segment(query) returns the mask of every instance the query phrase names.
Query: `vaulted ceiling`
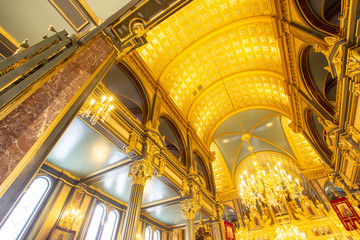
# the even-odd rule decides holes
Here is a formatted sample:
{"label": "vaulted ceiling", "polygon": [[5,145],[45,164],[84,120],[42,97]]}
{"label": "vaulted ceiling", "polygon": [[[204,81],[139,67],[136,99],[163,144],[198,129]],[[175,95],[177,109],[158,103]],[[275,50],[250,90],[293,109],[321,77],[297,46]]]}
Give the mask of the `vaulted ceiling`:
{"label": "vaulted ceiling", "polygon": [[[284,84],[286,68],[280,52],[276,22],[273,17],[277,14],[274,2],[269,0],[251,0],[241,1],[223,0],[219,1],[195,0],[146,33],[148,43],[137,50],[157,80],[168,92],[170,97],[195,129],[200,138],[217,154],[214,169],[218,190],[222,191],[233,187],[240,168],[246,169],[246,161],[251,153],[248,149],[248,143],[253,147],[258,161],[271,158],[276,159],[281,162],[290,162],[287,166],[292,166],[297,174],[310,166],[316,166],[320,164],[319,158],[303,136],[293,133],[289,127],[290,104]],[[243,140],[244,133],[250,137],[249,142]]]}

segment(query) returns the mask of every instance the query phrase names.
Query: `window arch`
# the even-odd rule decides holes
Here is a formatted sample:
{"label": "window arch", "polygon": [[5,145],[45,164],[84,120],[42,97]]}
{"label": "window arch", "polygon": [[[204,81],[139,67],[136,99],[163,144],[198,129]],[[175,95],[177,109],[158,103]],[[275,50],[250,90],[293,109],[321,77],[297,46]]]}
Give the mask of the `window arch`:
{"label": "window arch", "polygon": [[111,210],[107,218],[107,221],[104,226],[100,240],[111,240],[115,239],[116,233],[116,227],[118,222],[119,216],[118,211],[114,210]]}
{"label": "window arch", "polygon": [[143,240],[151,240],[152,232],[152,228],[149,226],[147,226],[145,230],[145,239]]}
{"label": "window arch", "polygon": [[101,223],[103,220],[105,215],[106,209],[104,205],[102,204],[97,204],[95,208],[93,213],[88,228],[85,239],[88,240],[93,240],[97,239],[98,236],[100,231]]}
{"label": "window arch", "polygon": [[159,133],[163,136],[165,136],[165,141],[166,147],[173,156],[180,162],[185,166],[187,166],[185,148],[184,140],[182,137],[181,133],[174,122],[169,118],[165,116],[161,116],[159,119]]}
{"label": "window arch", "polygon": [[17,239],[21,237],[39,209],[41,204],[48,193],[51,186],[51,181],[48,177],[40,176],[35,179],[21,197],[20,199],[5,221],[3,225],[0,230],[0,239]]}
{"label": "window arch", "polygon": [[161,231],[157,230],[154,232],[154,236],[153,240],[160,240],[160,232]]}
{"label": "window arch", "polygon": [[148,118],[148,100],[147,95],[145,90],[137,78],[130,69],[123,63],[119,62],[119,63],[111,67],[102,81],[104,84],[118,99],[141,123],[146,123]]}

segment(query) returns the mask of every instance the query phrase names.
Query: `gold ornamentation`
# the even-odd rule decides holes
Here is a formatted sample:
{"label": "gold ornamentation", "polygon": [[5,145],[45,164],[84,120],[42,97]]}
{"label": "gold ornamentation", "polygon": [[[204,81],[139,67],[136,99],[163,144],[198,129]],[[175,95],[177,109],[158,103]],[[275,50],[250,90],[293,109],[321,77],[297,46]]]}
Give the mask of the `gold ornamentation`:
{"label": "gold ornamentation", "polygon": [[130,153],[133,149],[135,149],[139,139],[138,135],[134,132],[132,131],[130,134],[129,140],[129,144],[125,148],[126,153]]}
{"label": "gold ornamentation", "polygon": [[165,161],[161,159],[159,161],[159,169],[154,171],[154,174],[159,178],[161,177],[164,172],[165,168]]}
{"label": "gold ornamentation", "polygon": [[348,70],[351,71],[359,70],[360,68],[360,61],[353,56],[351,56],[348,60],[347,67],[348,65]]}
{"label": "gold ornamentation", "polygon": [[146,147],[145,160],[150,163],[152,163],[156,154],[160,152],[160,148],[152,141],[149,139],[147,139],[146,142]]}
{"label": "gold ornamentation", "polygon": [[349,132],[352,137],[356,139],[353,139],[357,142],[359,142],[360,138],[360,133],[354,126],[350,126],[349,128]]}
{"label": "gold ornamentation", "polygon": [[359,96],[360,94],[360,83],[358,82],[359,83],[354,83],[353,93],[357,96]]}
{"label": "gold ornamentation", "polygon": [[86,102],[80,111],[81,116],[85,118],[89,118],[90,116],[90,121],[91,125],[95,125],[100,118],[101,123],[102,122],[107,121],[110,116],[111,112],[114,107],[111,103],[113,99],[112,95],[108,97],[103,95],[100,102],[98,98],[94,94],[91,100],[86,101]]}
{"label": "gold ornamentation", "polygon": [[129,172],[128,176],[131,176],[132,178],[132,184],[139,184],[144,186],[146,182],[146,180],[151,179],[152,174],[153,172],[153,168],[152,168],[150,163],[143,159],[139,160],[137,160],[130,164],[129,168]]}
{"label": "gold ornamentation", "polygon": [[342,138],[340,138],[339,142],[339,146],[342,150],[347,151],[351,150],[353,148],[350,143],[346,140]]}
{"label": "gold ornamentation", "polygon": [[186,220],[187,219],[193,219],[195,218],[195,214],[198,212],[199,208],[198,203],[193,199],[187,199],[181,202],[181,206],[182,212]]}

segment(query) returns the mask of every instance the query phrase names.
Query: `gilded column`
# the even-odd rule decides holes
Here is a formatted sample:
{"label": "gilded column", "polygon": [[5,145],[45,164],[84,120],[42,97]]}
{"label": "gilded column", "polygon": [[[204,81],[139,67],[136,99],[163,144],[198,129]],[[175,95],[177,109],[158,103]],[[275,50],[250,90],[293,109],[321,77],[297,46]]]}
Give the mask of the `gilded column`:
{"label": "gilded column", "polygon": [[194,221],[196,212],[197,214],[198,208],[198,204],[192,199],[187,199],[181,202],[181,206],[182,212],[186,220],[186,240],[195,240],[195,225]]}
{"label": "gilded column", "polygon": [[132,183],[130,196],[127,211],[125,217],[121,240],[135,240],[137,227],[138,227],[138,223],[140,215],[143,192],[146,181],[151,178],[153,171],[151,167],[150,163],[144,160],[137,160],[130,164],[129,170],[129,174],[132,178]]}

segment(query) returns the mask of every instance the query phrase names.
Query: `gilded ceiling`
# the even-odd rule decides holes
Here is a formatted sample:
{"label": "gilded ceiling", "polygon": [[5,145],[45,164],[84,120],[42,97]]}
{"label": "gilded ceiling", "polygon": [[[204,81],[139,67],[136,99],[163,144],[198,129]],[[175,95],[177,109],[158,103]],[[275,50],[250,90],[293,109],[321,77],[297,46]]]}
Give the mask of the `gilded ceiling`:
{"label": "gilded ceiling", "polygon": [[[271,17],[271,6],[269,1],[258,0],[254,1],[194,1],[146,34],[149,43],[137,50],[153,72],[154,76],[159,80],[168,91],[170,96],[183,113],[193,124],[199,136],[206,142],[214,128],[221,120],[234,113],[230,100],[227,96],[226,88],[237,109],[251,105],[278,109],[283,112],[287,112],[287,100],[282,84],[282,68],[278,44],[275,38]],[[253,89],[251,95],[244,92],[248,89]],[[248,97],[241,98],[244,94]]]}
{"label": "gilded ceiling", "polygon": [[[282,124],[281,116],[289,117],[290,107],[284,84],[285,78],[275,23],[272,17],[276,13],[270,0],[195,0],[148,32],[146,38],[148,43],[136,50],[151,70],[154,77],[168,92],[172,100],[195,129],[198,135],[216,154],[214,165],[218,191],[233,187],[236,170],[249,155],[248,142],[242,140],[242,136],[247,132],[250,136],[250,143],[262,159],[273,157],[279,160],[291,160],[296,167],[301,169],[312,161],[318,162],[318,157],[304,138],[292,133],[286,124]],[[244,130],[241,122],[250,120],[250,129]],[[236,117],[241,123],[236,123]],[[255,109],[257,113],[249,111]],[[316,160],[309,160],[309,156]],[[295,152],[294,147],[299,148]]]}

